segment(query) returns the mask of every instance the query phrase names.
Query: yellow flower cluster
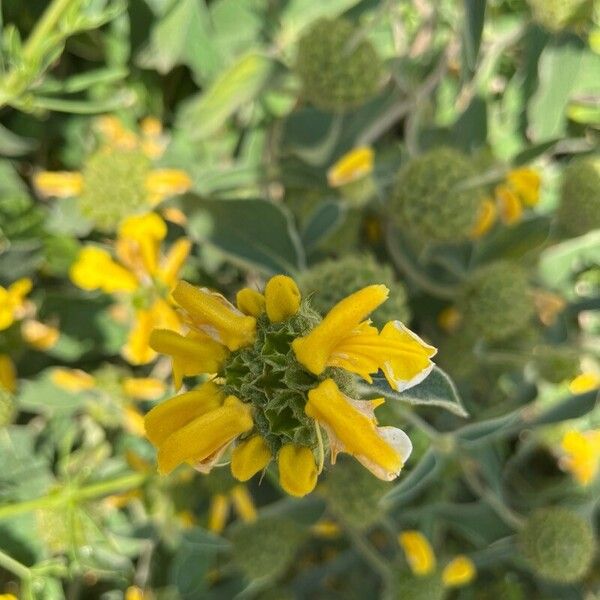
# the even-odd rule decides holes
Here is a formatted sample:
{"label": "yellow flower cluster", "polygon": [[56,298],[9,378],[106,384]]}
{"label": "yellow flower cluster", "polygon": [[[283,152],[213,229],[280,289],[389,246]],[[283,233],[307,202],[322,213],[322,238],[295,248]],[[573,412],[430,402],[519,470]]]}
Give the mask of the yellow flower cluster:
{"label": "yellow flower cluster", "polygon": [[[373,411],[383,400],[356,401],[342,391],[332,373],[356,374],[371,383],[373,374],[382,371],[393,389],[402,390],[419,382],[430,372],[435,350],[397,321],[388,322],[380,332],[368,321],[368,315],[386,300],[389,291],[382,285],[371,285],[352,294],[334,306],[323,319],[306,327],[301,335],[288,333],[283,342],[266,339],[263,332],[278,326],[284,331],[288,324],[302,317],[303,303],[296,283],[289,277],[278,275],[268,281],[263,294],[247,288],[237,294],[237,308],[219,294],[181,281],[172,291],[173,298],[185,316],[189,330],[184,336],[174,331],[157,330],[152,334],[151,345],[156,351],[171,355],[175,385],[180,389],[184,377],[214,373],[210,380],[154,408],[146,417],[146,433],[158,450],[158,470],[165,475],[182,463],[188,463],[201,472],[208,472],[232,444],[231,471],[236,479],[245,482],[276,458],[281,487],[291,495],[302,496],[313,490],[323,463],[322,427],[328,435],[331,463],[340,451],[349,453],[382,480],[391,480],[398,475],[412,448],[410,441],[404,432],[394,427],[379,427]],[[300,370],[306,383],[302,395],[302,414],[291,417],[292,425],[301,418],[313,424],[318,444],[298,443],[295,439],[264,430],[264,406],[248,398],[229,393],[233,389],[225,374],[235,371],[241,355],[256,344],[262,344],[259,355],[275,344],[283,345],[280,356],[290,356],[289,372]],[[260,365],[253,365],[257,370],[254,387],[261,387]],[[272,366],[264,363],[265,378]],[[273,390],[264,390],[266,397],[273,396]]]}
{"label": "yellow flower cluster", "polygon": [[157,356],[148,343],[154,327],[180,331],[182,323],[171,302],[169,294],[191,249],[191,242],[183,238],[176,241],[165,256],[161,256],[161,244],[167,233],[167,225],[156,213],[129,217],[122,222],[115,245],[116,261],[106,249],[89,245],[83,248],[70,270],[71,280],[80,288],[88,291],[99,290],[109,294],[118,294],[130,300],[135,314],[135,322],[129,333],[128,340],[123,349],[123,356],[132,364],[146,364]]}
{"label": "yellow flower cluster", "polygon": [[497,186],[494,191],[494,197],[486,199],[482,205],[478,220],[472,233],[472,238],[480,238],[490,230],[499,216],[504,224],[511,225],[519,222],[522,218],[525,207],[534,207],[539,200],[541,180],[537,170],[525,167],[512,170],[507,175],[506,180]]}
{"label": "yellow flower cluster", "polygon": [[[437,561],[431,545],[425,536],[417,531],[409,530],[403,532],[399,535],[398,540],[405,554],[410,569],[415,576],[422,577],[432,574],[437,569]],[[471,559],[464,555],[458,555],[445,566],[442,572],[442,580],[445,587],[461,587],[471,582],[476,577],[476,568]]]}

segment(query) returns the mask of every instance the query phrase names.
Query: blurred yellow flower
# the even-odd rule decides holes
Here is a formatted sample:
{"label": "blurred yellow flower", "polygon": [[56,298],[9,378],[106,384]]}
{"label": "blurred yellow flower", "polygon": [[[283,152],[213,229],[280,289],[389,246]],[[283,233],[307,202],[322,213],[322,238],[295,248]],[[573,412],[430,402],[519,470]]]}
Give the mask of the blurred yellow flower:
{"label": "blurred yellow flower", "polygon": [[600,388],[600,375],[592,372],[586,372],[579,375],[572,380],[569,385],[570,391],[574,394],[583,394]]}
{"label": "blurred yellow flower", "polygon": [[17,383],[17,378],[16,369],[12,360],[7,354],[0,354],[0,388],[10,393],[14,393],[16,391]]}
{"label": "blurred yellow flower", "polygon": [[236,513],[243,522],[252,522],[256,520],[257,516],[257,512],[250,493],[245,485],[240,484],[233,487],[227,494],[223,493],[212,495],[209,511],[207,528],[214,533],[221,533],[225,527],[228,519],[231,507],[233,507]]}
{"label": "blurred yellow flower", "polygon": [[372,148],[368,147],[357,147],[342,156],[327,172],[327,179],[330,187],[339,187],[356,181],[368,175],[373,171],[374,163],[374,152]]}
{"label": "blurred yellow flower", "polygon": [[16,281],[7,287],[7,288],[0,286],[0,331],[8,328],[17,320],[21,318],[25,315],[27,306],[26,297],[32,289],[32,282],[27,277]]}
{"label": "blurred yellow flower", "polygon": [[445,566],[442,573],[442,579],[445,587],[460,587],[468,584],[476,577],[476,569],[474,564],[471,559],[463,555],[458,555]]}
{"label": "blurred yellow flower", "polygon": [[572,430],[565,433],[562,439],[561,444],[562,455],[560,461],[561,467],[572,474],[573,476],[581,485],[586,486],[593,482],[597,476],[600,469],[600,430],[591,430],[583,432]]}
{"label": "blurred yellow flower", "polygon": [[24,340],[31,346],[36,349],[44,351],[53,347],[60,337],[60,333],[58,329],[52,326],[43,323],[34,319],[26,319],[21,326],[21,332]]}
{"label": "blurred yellow flower", "polygon": [[107,250],[92,246],[83,247],[70,271],[71,280],[79,287],[86,290],[100,290],[106,293],[122,294],[128,298],[134,313],[134,323],[130,330],[128,340],[122,352],[124,357],[132,364],[145,364],[153,360],[157,355],[149,346],[150,333],[155,327],[177,331],[181,330],[182,322],[172,306],[169,292],[176,283],[179,272],[191,249],[191,241],[182,238],[174,242],[166,255],[160,256],[161,243],[167,235],[167,226],[161,218],[154,213],[130,217],[122,222],[115,245],[116,261]]}
{"label": "blurred yellow flower", "polygon": [[93,389],[96,384],[95,378],[91,375],[80,369],[54,368],[50,376],[50,380],[54,385],[67,391],[75,393],[86,390]]}

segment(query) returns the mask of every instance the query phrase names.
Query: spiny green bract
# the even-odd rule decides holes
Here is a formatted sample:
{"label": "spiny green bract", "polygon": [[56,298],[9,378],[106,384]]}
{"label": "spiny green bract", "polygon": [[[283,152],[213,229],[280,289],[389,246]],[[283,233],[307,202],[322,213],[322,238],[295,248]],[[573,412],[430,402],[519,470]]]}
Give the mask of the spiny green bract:
{"label": "spiny green bract", "polygon": [[258,432],[266,441],[275,456],[283,444],[291,442],[313,448],[317,446],[314,424],[304,413],[307,392],[317,386],[319,382],[329,377],[334,379],[342,391],[352,395],[354,388],[354,377],[341,369],[330,368],[318,377],[309,372],[297,361],[291,346],[293,340],[308,333],[322,318],[304,301],[297,314],[280,323],[271,323],[263,313],[257,320],[257,335],[253,345],[234,352],[228,357],[221,374],[225,381],[224,392],[250,402],[255,409],[254,416]]}
{"label": "spiny green bract", "polygon": [[592,230],[600,228],[600,157],[584,158],[572,161],[564,171],[558,214],[558,221],[561,227],[567,234],[575,236],[584,234]]}
{"label": "spiny green bract", "polygon": [[296,69],[302,82],[303,92],[307,99],[319,108],[334,111],[344,111],[361,105],[377,93],[382,77],[382,63],[374,47],[351,22],[345,19],[320,19],[312,27],[299,41]]}
{"label": "spiny green bract", "polygon": [[379,264],[371,255],[352,254],[337,260],[323,261],[302,274],[299,283],[304,295],[310,296],[310,305],[322,314],[326,314],[334,305],[347,296],[366,286],[380,283],[386,285],[390,289],[389,299],[372,314],[371,318],[378,327],[392,320],[399,320],[406,323],[410,318],[410,312],[407,303],[407,296],[405,286],[396,280],[391,266]]}
{"label": "spiny green bract", "polygon": [[436,572],[422,576],[416,576],[407,570],[402,570],[397,576],[394,592],[394,597],[398,600],[442,600],[446,594],[440,572]]}
{"label": "spiny green bract", "polygon": [[526,326],[532,314],[533,306],[526,273],[519,265],[506,261],[497,261],[477,270],[463,287],[460,306],[463,312],[463,325],[466,330],[489,341],[496,341],[508,338]]}
{"label": "spiny green bract", "polygon": [[100,150],[89,158],[83,168],[84,190],[79,200],[81,213],[94,222],[101,231],[114,231],[122,219],[135,213],[148,205],[148,194],[146,188],[146,178],[150,170],[150,160],[140,151],[132,151],[113,149],[108,152]]}
{"label": "spiny green bract", "polygon": [[470,160],[458,150],[447,148],[437,148],[413,159],[400,169],[390,200],[390,217],[395,219],[397,226],[416,238],[441,242],[454,242],[468,239],[475,225],[483,199],[481,189],[472,187],[461,189],[469,178],[474,177],[477,173]]}
{"label": "spiny green bract", "polygon": [[593,14],[594,6],[594,0],[527,0],[535,20],[550,31],[557,32],[566,29],[583,25],[590,20]]}
{"label": "spiny green bract", "polygon": [[263,517],[252,523],[239,523],[232,527],[231,536],[233,557],[237,565],[249,579],[257,579],[269,576],[273,577],[279,575],[289,566],[305,536],[304,530],[292,520],[281,517]]}
{"label": "spiny green bract", "polygon": [[565,583],[580,581],[587,572],[593,559],[596,546],[592,529],[587,521],[568,509],[560,507],[537,509],[532,515],[518,535],[518,540],[520,549],[527,563],[534,572],[545,579]]}
{"label": "spiny green bract", "polygon": [[377,519],[380,513],[377,509],[378,503],[389,488],[389,484],[376,478],[356,461],[341,459],[330,471],[322,488],[322,492],[334,512],[356,527],[368,527]]}

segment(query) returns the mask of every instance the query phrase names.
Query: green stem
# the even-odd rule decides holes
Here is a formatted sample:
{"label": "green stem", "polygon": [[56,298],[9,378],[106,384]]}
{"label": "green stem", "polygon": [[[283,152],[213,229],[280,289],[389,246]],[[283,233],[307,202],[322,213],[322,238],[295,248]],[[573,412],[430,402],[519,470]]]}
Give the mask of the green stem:
{"label": "green stem", "polygon": [[38,498],[0,507],[0,521],[39,509],[57,507],[70,502],[84,501],[104,496],[121,491],[125,491],[140,486],[149,475],[140,473],[132,473],[115,479],[96,483],[74,490],[67,488],[58,491]]}
{"label": "green stem", "polygon": [[32,574],[30,569],[1,550],[0,551],[0,567],[12,573],[18,577],[22,580],[30,579]]}

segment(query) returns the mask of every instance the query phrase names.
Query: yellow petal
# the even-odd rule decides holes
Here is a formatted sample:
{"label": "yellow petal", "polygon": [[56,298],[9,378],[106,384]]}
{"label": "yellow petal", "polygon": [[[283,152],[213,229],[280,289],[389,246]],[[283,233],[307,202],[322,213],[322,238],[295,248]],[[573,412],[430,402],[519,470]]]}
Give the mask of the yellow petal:
{"label": "yellow petal", "polygon": [[7,354],[0,354],[0,388],[10,393],[14,393],[16,391],[17,383],[17,378],[16,369],[12,360]]}
{"label": "yellow petal", "polygon": [[324,371],[337,347],[348,338],[365,318],[369,314],[385,301],[388,295],[388,289],[383,285],[370,285],[356,292],[341,301],[332,308],[320,324],[304,337],[297,338],[291,345],[299,362],[314,374],[319,375]]}
{"label": "yellow petal", "polygon": [[333,462],[335,458],[335,453],[341,450],[354,456],[366,467],[381,479],[390,480],[397,477],[412,449],[410,442],[405,434],[396,428],[378,428],[373,413],[374,405],[368,402],[353,401],[343,394],[332,379],[326,379],[315,388],[309,391],[305,412],[308,416],[317,420],[330,435],[330,443]]}
{"label": "yellow petal", "polygon": [[35,174],[33,178],[33,183],[38,193],[42,196],[64,198],[76,196],[82,193],[84,186],[82,174],[77,172],[56,172],[42,171]]}
{"label": "yellow petal", "polygon": [[449,563],[444,567],[442,574],[443,583],[445,587],[460,587],[468,584],[476,577],[476,568],[472,560],[464,555],[458,555]]}
{"label": "yellow petal", "polygon": [[533,206],[538,203],[540,194],[541,180],[539,173],[536,170],[526,167],[511,170],[507,176],[507,180],[510,185],[523,203],[528,206]]}
{"label": "yellow petal", "polygon": [[176,388],[181,386],[181,377],[198,375],[205,373],[215,373],[220,370],[228,353],[226,348],[206,335],[201,333],[189,332],[185,337],[173,331],[161,329],[153,331],[150,337],[150,346],[156,351],[173,357],[174,376]]}
{"label": "yellow petal", "polygon": [[154,205],[167,197],[184,193],[191,189],[193,183],[189,175],[184,171],[176,169],[156,169],[148,174],[146,181],[146,189],[149,195],[150,204]]}
{"label": "yellow petal", "polygon": [[7,290],[12,302],[13,302],[17,305],[22,305],[24,299],[30,292],[33,286],[31,279],[27,278],[21,278],[10,285]]}
{"label": "yellow petal", "polygon": [[236,485],[231,491],[231,496],[236,512],[244,522],[252,522],[256,520],[257,516],[257,512],[251,496],[246,486],[244,485]]}
{"label": "yellow petal", "polygon": [[140,123],[140,129],[143,135],[151,137],[161,136],[163,128],[161,121],[157,118],[152,116],[148,116],[143,119]]}
{"label": "yellow petal", "polygon": [[385,325],[380,335],[380,342],[382,346],[381,352],[386,357],[381,365],[383,371],[390,386],[394,389],[400,391],[407,389],[423,381],[431,371],[434,365],[431,359],[437,352],[435,348],[427,344],[418,336],[407,328],[399,321],[391,321]]}
{"label": "yellow petal", "polygon": [[107,251],[89,245],[81,250],[75,263],[71,266],[69,274],[73,283],[82,289],[91,291],[99,289],[107,293],[122,292],[132,292],[139,288],[139,282],[132,273],[114,261]]}
{"label": "yellow petal", "polygon": [[495,193],[499,208],[500,215],[504,223],[511,225],[520,221],[522,217],[523,209],[521,202],[515,193],[507,185],[500,185],[495,188]]}
{"label": "yellow petal", "polygon": [[587,372],[579,375],[570,382],[569,387],[572,394],[583,394],[600,388],[600,375],[592,372]]}
{"label": "yellow petal", "polygon": [[80,369],[54,368],[50,376],[50,379],[54,385],[71,392],[77,392],[94,388],[96,384],[95,378],[91,375]]}
{"label": "yellow petal", "polygon": [[159,277],[170,289],[176,284],[180,271],[189,255],[192,247],[192,242],[183,238],[176,241],[171,247],[161,264],[158,274]]}
{"label": "yellow petal", "polygon": [[254,317],[243,315],[222,296],[204,289],[197,288],[184,281],[180,281],[172,292],[172,297],[189,315],[194,326],[218,342],[223,344],[233,351],[250,344],[254,341],[256,330],[256,321]]}
{"label": "yellow petal", "polygon": [[125,428],[131,433],[140,437],[145,436],[144,417],[138,409],[132,406],[126,406],[124,409],[124,420]]}
{"label": "yellow petal", "polygon": [[165,220],[166,220],[181,226],[185,226],[187,222],[187,217],[184,212],[180,209],[176,207],[172,206],[167,206],[162,209],[162,214]]}
{"label": "yellow petal", "polygon": [[560,463],[563,468],[571,473],[573,476],[581,485],[586,486],[594,481],[600,469],[600,430],[581,432],[572,430],[565,433],[561,443],[561,447],[564,454]]}
{"label": "yellow petal", "polygon": [[398,540],[405,553],[407,561],[412,572],[418,576],[423,576],[429,574],[435,570],[436,566],[436,560],[431,546],[428,541],[420,532],[411,530],[402,532],[399,536]]}
{"label": "yellow petal", "polygon": [[146,600],[146,596],[141,588],[137,586],[131,586],[126,589],[124,600]]}
{"label": "yellow petal", "polygon": [[208,530],[218,534],[224,530],[227,520],[229,512],[229,500],[225,494],[215,494],[211,499],[209,510],[208,522],[207,526]]}
{"label": "yellow petal", "polygon": [[152,310],[138,310],[135,314],[134,325],[128,335],[127,341],[122,350],[123,357],[132,365],[139,365],[146,364],[155,359],[156,354],[150,345],[150,338],[155,326]]}
{"label": "yellow petal", "polygon": [[286,444],[280,450],[278,456],[279,482],[283,490],[290,495],[297,497],[305,496],[315,488],[317,479],[317,468],[313,453],[309,448],[292,444]]}
{"label": "yellow petal", "polygon": [[239,290],[236,296],[236,302],[238,309],[243,313],[255,317],[259,317],[265,310],[265,297],[259,292],[250,288],[244,288]]}
{"label": "yellow petal", "polygon": [[277,323],[282,322],[297,313],[301,302],[301,294],[294,280],[287,276],[283,275],[278,275],[271,278],[267,283],[265,289],[265,302],[267,315],[272,323]]}
{"label": "yellow petal", "polygon": [[47,350],[53,347],[60,337],[60,333],[57,328],[50,326],[33,319],[28,319],[22,323],[21,330],[24,340],[31,346],[42,351]]}
{"label": "yellow petal", "polygon": [[364,177],[373,171],[374,161],[374,153],[372,148],[368,147],[357,147],[344,155],[328,170],[327,175],[328,182],[331,187],[338,187],[355,181]]}
{"label": "yellow petal", "polygon": [[145,428],[148,439],[155,445],[160,445],[171,435],[195,419],[221,406],[224,398],[221,388],[212,382],[207,382],[198,388],[174,397],[154,407],[145,417]]}
{"label": "yellow petal", "polygon": [[240,435],[252,429],[253,421],[250,412],[250,407],[233,396],[229,396],[221,406],[196,418],[181,428],[176,430],[159,445],[158,454],[158,466],[160,474],[167,474],[183,462],[187,462],[191,464],[202,462],[229,444]]}
{"label": "yellow petal", "polygon": [[158,260],[161,241],[164,239],[167,233],[167,228],[165,222],[155,213],[147,213],[149,214],[131,216],[122,221],[118,231],[119,240],[125,240],[133,244],[135,249],[140,256],[146,272],[151,275],[155,275],[158,265]]}
{"label": "yellow petal", "polygon": [[243,482],[248,480],[267,466],[271,459],[271,452],[264,439],[259,435],[255,435],[241,442],[233,449],[231,460],[231,472],[236,479]]}
{"label": "yellow petal", "polygon": [[476,223],[471,233],[471,237],[475,239],[483,237],[491,228],[496,221],[497,211],[496,204],[490,199],[485,199],[482,204]]}
{"label": "yellow petal", "polygon": [[150,377],[146,378],[136,378],[128,377],[123,380],[123,389],[126,395],[137,400],[155,400],[163,396],[166,390],[166,386],[164,382],[159,379]]}

